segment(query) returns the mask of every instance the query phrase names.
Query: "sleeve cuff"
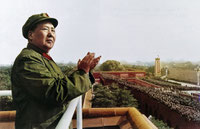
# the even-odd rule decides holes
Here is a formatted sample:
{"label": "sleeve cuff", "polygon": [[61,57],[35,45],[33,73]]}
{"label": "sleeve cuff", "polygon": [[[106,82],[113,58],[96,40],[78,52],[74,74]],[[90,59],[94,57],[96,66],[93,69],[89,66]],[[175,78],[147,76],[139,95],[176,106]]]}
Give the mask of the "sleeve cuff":
{"label": "sleeve cuff", "polygon": [[91,72],[89,72],[89,78],[92,84],[95,83],[95,79]]}
{"label": "sleeve cuff", "polygon": [[[92,84],[95,83],[95,79],[91,72],[88,73],[89,77],[89,78]],[[80,69],[78,70],[80,74],[81,75],[87,74],[84,70]]]}

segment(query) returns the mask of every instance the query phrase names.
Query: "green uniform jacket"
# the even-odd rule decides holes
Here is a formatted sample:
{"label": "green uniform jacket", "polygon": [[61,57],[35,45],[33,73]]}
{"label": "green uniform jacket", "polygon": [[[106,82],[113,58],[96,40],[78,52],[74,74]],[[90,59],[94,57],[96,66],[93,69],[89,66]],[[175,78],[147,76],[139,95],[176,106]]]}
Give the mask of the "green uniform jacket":
{"label": "green uniform jacket", "polygon": [[54,61],[47,58],[42,55],[42,51],[33,45],[29,43],[27,47],[23,49],[16,59],[13,66],[11,76],[13,101],[16,107],[16,121],[15,125],[16,129],[54,129],[67,107],[67,103],[74,98],[86,92],[90,89],[91,85],[94,81],[94,79],[90,74],[90,76],[83,71],[79,70],[75,71],[72,75],[68,77],[64,76],[62,72],[59,68]]}

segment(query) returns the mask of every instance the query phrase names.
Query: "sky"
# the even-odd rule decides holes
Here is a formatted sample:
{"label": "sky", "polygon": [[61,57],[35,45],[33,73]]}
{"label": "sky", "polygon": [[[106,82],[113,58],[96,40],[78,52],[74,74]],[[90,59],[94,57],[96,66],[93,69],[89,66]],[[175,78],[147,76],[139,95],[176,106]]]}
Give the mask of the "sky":
{"label": "sky", "polygon": [[16,57],[27,44],[27,40],[22,35],[22,27],[28,18],[33,14],[48,13],[50,17],[53,17],[57,19],[59,23],[56,29],[56,42],[54,47],[50,52],[50,54],[55,61],[59,63],[66,63],[71,62],[76,63],[80,59],[84,57],[88,51],[96,53],[96,56],[102,55],[100,63],[102,63],[108,60],[115,60],[123,62],[152,61],[159,56],[162,61],[200,61],[200,7],[200,0],[2,0],[0,6],[0,59],[0,65],[14,64],[13,63]]}

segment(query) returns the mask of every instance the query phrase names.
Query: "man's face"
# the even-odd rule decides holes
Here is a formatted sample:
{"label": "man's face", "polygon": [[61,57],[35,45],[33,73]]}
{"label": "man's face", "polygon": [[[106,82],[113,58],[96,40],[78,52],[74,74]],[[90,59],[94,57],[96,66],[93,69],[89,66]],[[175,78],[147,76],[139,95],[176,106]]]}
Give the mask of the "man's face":
{"label": "man's face", "polygon": [[48,21],[43,21],[45,22],[38,23],[36,27],[33,31],[29,31],[28,35],[29,39],[29,42],[35,45],[47,53],[48,53],[50,49],[54,46],[55,40],[56,38],[55,29],[52,23]]}

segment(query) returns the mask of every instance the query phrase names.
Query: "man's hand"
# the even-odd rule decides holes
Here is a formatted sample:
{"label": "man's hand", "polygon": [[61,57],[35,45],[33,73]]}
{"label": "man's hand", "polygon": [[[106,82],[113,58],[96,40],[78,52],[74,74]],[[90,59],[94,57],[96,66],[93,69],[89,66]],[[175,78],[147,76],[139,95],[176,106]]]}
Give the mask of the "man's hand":
{"label": "man's hand", "polygon": [[93,53],[88,52],[86,56],[81,60],[79,59],[78,63],[77,66],[78,64],[78,69],[82,69],[83,70],[87,73],[97,65],[101,57],[102,56],[100,56],[96,58],[94,58],[95,54]]}
{"label": "man's hand", "polygon": [[98,57],[93,59],[93,60],[90,66],[90,70],[94,69],[97,64],[99,63],[101,56]]}

